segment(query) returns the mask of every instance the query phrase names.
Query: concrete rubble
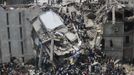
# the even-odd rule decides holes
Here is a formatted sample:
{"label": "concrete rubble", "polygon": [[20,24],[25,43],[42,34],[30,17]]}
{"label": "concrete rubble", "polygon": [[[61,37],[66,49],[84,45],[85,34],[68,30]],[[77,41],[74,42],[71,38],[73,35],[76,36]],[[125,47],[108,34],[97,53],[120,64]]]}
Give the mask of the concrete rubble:
{"label": "concrete rubble", "polygon": [[[51,6],[46,4],[46,5],[41,4],[40,8],[42,9],[41,14],[40,14],[29,20],[33,28],[32,33],[32,35],[33,45],[36,51],[36,59],[33,60],[34,64],[29,65],[29,63],[25,64],[19,64],[19,60],[15,59],[8,65],[12,65],[11,68],[15,67],[19,68],[18,67],[17,63],[21,69],[17,69],[16,70],[9,72],[12,73],[19,71],[18,72],[18,75],[70,75],[126,75],[127,72],[120,62],[122,60],[109,58],[101,51],[102,44],[101,43],[103,31],[103,24],[107,23],[108,15],[107,17],[108,12],[112,11],[112,24],[115,24],[116,20],[115,15],[115,11],[121,9],[122,9],[126,6],[122,4],[115,0],[109,0],[105,1],[101,0],[96,0],[91,2],[87,0],[80,3],[75,1],[71,2],[56,4],[52,4]],[[127,20],[133,20],[133,15],[132,17],[128,17]],[[4,64],[3,67],[7,67]],[[11,64],[15,63],[15,65]],[[15,75],[17,75],[17,74],[12,74]],[[9,74],[7,75],[13,75]]]}

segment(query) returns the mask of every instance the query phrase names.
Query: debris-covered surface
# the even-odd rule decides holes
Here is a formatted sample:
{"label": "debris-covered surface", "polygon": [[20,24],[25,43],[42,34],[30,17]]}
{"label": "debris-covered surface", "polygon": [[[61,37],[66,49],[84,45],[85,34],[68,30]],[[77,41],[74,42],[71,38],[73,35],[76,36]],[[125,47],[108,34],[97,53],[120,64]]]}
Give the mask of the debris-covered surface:
{"label": "debris-covered surface", "polygon": [[[73,1],[72,3],[71,1],[64,3],[66,2],[59,2],[59,4],[52,4],[51,6],[47,4],[41,4],[42,13],[37,16],[36,16],[31,20],[30,18],[30,22],[33,27],[32,34],[33,44],[35,51],[36,49],[36,54],[35,58],[24,64],[19,59],[15,58],[9,63],[4,64],[0,64],[0,70],[2,74],[7,73],[12,75],[22,75],[20,74],[29,75],[27,74],[34,75],[126,75],[127,71],[126,64],[125,66],[121,64],[121,60],[119,59],[108,58],[103,52],[101,49],[102,45],[101,43],[103,31],[103,24],[105,24],[106,23],[108,18],[107,14],[111,11],[112,11],[112,24],[115,24],[116,21],[115,16],[115,11],[118,10],[122,9],[126,6],[122,4],[115,0],[109,0],[105,1],[101,0],[95,0],[91,2],[87,0],[85,1],[82,0],[81,3]],[[127,17],[126,20],[133,20],[133,16],[131,17]],[[63,0],[58,0],[61,1]],[[10,72],[5,72],[8,71]],[[133,75],[133,71],[132,74]]]}
{"label": "debris-covered surface", "polygon": [[[35,18],[32,24],[34,29],[33,30],[33,40],[37,49],[38,64],[37,65],[39,69],[40,70],[46,72],[51,72],[52,74],[59,75],[88,75],[92,74],[97,75],[112,75],[125,74],[125,70],[126,69],[121,66],[117,66],[115,65],[119,63],[119,60],[114,60],[110,58],[109,60],[105,61],[103,61],[107,59],[106,58],[105,54],[101,51],[101,42],[103,31],[103,27],[102,25],[106,23],[108,18],[107,16],[108,12],[112,11],[112,24],[115,24],[116,20],[115,19],[115,10],[120,9],[121,9],[125,6],[123,4],[119,3],[116,0],[110,1],[109,0],[105,2],[102,1],[102,3],[97,1],[93,2],[85,1],[81,3],[73,2],[66,3],[43,8],[43,13]],[[44,67],[42,66],[44,63]],[[49,63],[49,67],[47,67],[48,65]]]}

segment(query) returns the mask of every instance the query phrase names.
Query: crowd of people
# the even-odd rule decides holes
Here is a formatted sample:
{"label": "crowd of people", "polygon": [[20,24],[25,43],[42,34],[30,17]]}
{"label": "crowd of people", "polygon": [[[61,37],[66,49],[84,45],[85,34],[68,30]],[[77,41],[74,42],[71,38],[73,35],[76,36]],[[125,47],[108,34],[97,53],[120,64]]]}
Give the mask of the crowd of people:
{"label": "crowd of people", "polygon": [[[34,64],[27,64],[12,62],[1,64],[0,65],[0,75],[126,75],[126,69],[120,65],[114,62],[117,62],[111,58],[108,58],[104,56],[99,55],[98,53],[92,50],[86,50],[88,51],[87,55],[81,54],[79,54],[72,58],[74,59],[72,61],[71,58],[64,60],[63,60],[60,62],[58,61],[58,63],[55,62],[55,67],[52,63],[48,62],[42,62],[42,66],[40,68]],[[62,58],[58,57],[56,58],[59,60],[62,60],[60,59]],[[101,56],[101,58],[99,57],[97,56]],[[71,55],[73,55],[72,53]],[[38,61],[37,59],[36,61]]]}
{"label": "crowd of people", "polygon": [[0,64],[0,75],[28,75],[27,68],[26,70],[25,66],[20,66],[14,63],[10,62],[8,63]]}

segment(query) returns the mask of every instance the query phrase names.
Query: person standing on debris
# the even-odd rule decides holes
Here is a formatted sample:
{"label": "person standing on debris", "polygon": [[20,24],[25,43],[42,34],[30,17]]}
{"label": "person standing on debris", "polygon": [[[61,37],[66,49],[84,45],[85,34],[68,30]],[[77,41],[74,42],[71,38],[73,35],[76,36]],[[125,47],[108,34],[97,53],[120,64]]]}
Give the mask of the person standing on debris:
{"label": "person standing on debris", "polygon": [[14,65],[11,61],[8,65],[8,75],[12,75],[12,72],[14,68]]}
{"label": "person standing on debris", "polygon": [[89,50],[89,59],[91,62],[92,63],[93,63],[95,58],[95,54],[93,50]]}

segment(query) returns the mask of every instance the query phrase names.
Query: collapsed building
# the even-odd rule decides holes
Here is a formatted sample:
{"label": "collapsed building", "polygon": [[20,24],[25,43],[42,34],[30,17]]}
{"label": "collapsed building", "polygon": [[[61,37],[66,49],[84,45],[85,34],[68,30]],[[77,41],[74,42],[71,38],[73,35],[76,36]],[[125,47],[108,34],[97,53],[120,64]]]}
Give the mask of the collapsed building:
{"label": "collapsed building", "polygon": [[[83,5],[79,5],[79,3],[69,3],[57,8],[57,10],[51,9],[55,7],[53,7],[43,8],[44,13],[34,18],[31,22],[33,26],[33,39],[39,58],[38,66],[42,67],[41,66],[41,61],[43,56],[48,58],[49,62],[54,63],[55,63],[55,61],[63,60],[65,58],[64,57],[70,61],[71,62],[76,61],[75,57],[79,56],[81,54],[85,54],[85,52],[91,49],[96,51],[97,50],[101,52],[101,47],[103,51],[103,49],[107,56],[111,56],[116,59],[122,59],[123,55],[123,42],[124,36],[123,38],[124,32],[124,26],[122,21],[124,21],[124,16],[121,12],[121,16],[119,12],[119,11],[123,11],[125,7],[126,6],[116,1],[111,2],[109,1],[101,5],[101,4],[92,3],[92,4],[97,7],[93,7],[89,8],[88,1],[83,3]],[[57,60],[56,56],[60,57],[61,58]],[[101,39],[102,41],[104,43],[101,43]],[[102,40],[102,36],[103,34],[103,38]],[[94,10],[94,11],[91,10],[95,9]],[[114,54],[118,53],[117,54],[117,55]],[[99,5],[100,7],[97,6]],[[48,19],[49,16],[49,21]],[[67,55],[68,57],[65,56]]]}
{"label": "collapsed building", "polygon": [[[115,14],[116,16],[115,15],[116,23],[113,25],[111,25],[112,16],[112,12],[111,12],[107,15],[109,16],[108,23],[104,24],[103,29],[104,27],[103,41],[102,39],[103,49],[101,50],[105,50],[104,51],[107,55],[108,56],[116,58],[119,58],[127,61],[130,60],[132,61],[133,59],[133,50],[132,46],[130,46],[130,39],[131,41],[131,45],[133,45],[132,43],[133,41],[133,30],[132,32],[133,26],[132,27],[133,23],[132,19],[133,15],[133,7],[131,7],[127,5],[126,6],[123,10],[116,10]],[[131,2],[130,0],[129,4]]]}
{"label": "collapsed building", "polygon": [[[109,25],[113,23],[114,22],[106,22],[107,20],[107,15],[105,14],[115,13],[113,12],[112,11],[113,6],[109,4],[105,4],[104,6],[99,3],[100,2],[102,2],[104,5],[104,2],[99,0],[100,1],[93,1],[89,2],[91,4],[89,5],[88,6],[88,2],[84,2],[83,0],[82,1],[83,3],[82,8],[79,8],[79,3],[78,3],[74,1],[71,4],[70,0],[68,4],[63,2],[63,4],[59,9],[59,5],[58,7],[60,12],[62,13],[66,13],[68,12],[67,16],[72,14],[71,12],[78,12],[76,13],[77,14],[73,13],[74,15],[78,14],[81,15],[79,16],[84,15],[83,17],[85,21],[84,20],[84,25],[85,23],[86,27],[91,29],[91,31],[86,31],[88,36],[90,37],[90,40],[87,40],[90,41],[87,45],[92,49],[93,49],[93,48],[98,46],[99,50],[101,45],[100,42],[101,38],[102,39],[101,35],[103,34],[103,40],[105,40],[105,42],[104,53],[105,51],[107,55],[111,55],[112,57],[112,54],[115,54],[110,52],[112,51],[113,52],[112,50],[113,50],[119,55],[115,56],[118,58],[122,58],[123,56],[123,41],[124,37],[122,37],[124,34],[124,27],[120,21],[120,24],[121,26],[115,24],[115,26],[113,25]],[[116,28],[119,27],[117,26],[122,27],[120,31],[121,32],[114,33],[116,34],[118,38],[118,40],[115,37],[115,35],[113,35],[117,42],[120,40],[120,42],[116,43],[113,43],[113,40],[110,41],[110,42],[112,44],[110,45],[106,43],[109,43],[106,39],[109,39],[110,40],[110,37],[108,37],[108,35],[112,36],[110,32],[113,32],[113,30],[109,30],[109,28],[110,28],[114,29],[118,31],[120,29]],[[79,34],[76,32],[77,33],[72,32],[74,33],[70,33],[66,34],[66,37],[71,41],[75,39],[75,41],[77,36],[77,40],[78,40],[80,41],[76,43],[80,44],[81,43],[80,39],[82,38],[80,36],[78,37]],[[120,47],[117,47],[119,49],[121,50],[114,50],[114,48],[109,47],[114,45],[115,46],[118,46]],[[60,22],[64,24],[62,25],[65,25],[65,29],[67,30],[69,29],[66,29],[66,23],[64,23],[64,20],[63,20]],[[117,3],[117,5],[120,9],[120,6],[123,6],[119,3]],[[12,13],[15,9],[18,12],[22,12],[17,10],[16,9],[16,8],[11,11]],[[75,27],[76,27],[74,31],[77,31],[77,26],[72,26]],[[119,14],[115,15],[114,15],[110,14],[112,15],[108,17],[116,16]],[[98,25],[104,22],[106,24],[102,25]],[[93,14],[96,10],[96,14],[95,15]],[[103,25],[104,27],[104,35],[103,32]],[[104,10],[107,9],[109,9],[105,11],[101,11]],[[37,15],[31,15],[35,17]],[[27,18],[21,18],[25,20]],[[15,7],[16,7],[18,6],[13,6],[13,8]],[[9,10],[12,9],[12,8],[7,9]],[[114,21],[114,17],[113,19],[110,19]],[[94,24],[94,23],[96,23],[95,27]],[[117,44],[120,43],[120,46]],[[91,41],[91,38],[92,39],[94,40]],[[111,6],[108,8],[106,7]],[[108,0],[107,3],[109,3]],[[86,17],[87,15],[88,17],[88,18]],[[104,19],[103,20],[103,21],[100,20]],[[83,32],[82,29],[81,32]],[[110,50],[107,49],[111,49],[111,51]],[[114,10],[117,11],[119,10]],[[76,19],[78,18],[73,18]],[[92,29],[93,26],[93,31]],[[74,38],[71,37],[76,37]],[[95,39],[100,39],[98,40]],[[87,3],[87,5],[85,4]],[[24,12],[26,12],[25,10]],[[57,13],[56,11],[55,13]],[[39,12],[38,14],[40,14]],[[99,31],[99,35],[98,33]],[[70,11],[67,11],[68,10]],[[93,10],[95,11],[92,11]],[[2,16],[2,13],[1,14]],[[24,14],[25,16],[25,13]],[[84,14],[81,14],[82,13]],[[9,15],[10,17],[10,14]],[[117,24],[117,21],[116,22]],[[120,38],[119,37],[120,35]],[[113,38],[113,37],[112,37],[111,38]],[[120,52],[117,52],[118,51]]]}
{"label": "collapsed building", "polygon": [[[81,3],[77,2],[75,2],[76,0],[72,2],[64,3],[64,2],[58,5],[53,5],[51,6],[47,4],[42,5],[44,6],[39,6],[31,5],[23,6],[23,8],[19,8],[16,6],[6,6],[1,9],[0,16],[5,17],[6,17],[6,21],[3,21],[3,19],[0,19],[1,24],[1,35],[0,33],[1,38],[0,45],[1,45],[0,56],[1,62],[9,62],[11,57],[18,57],[23,58],[24,62],[26,62],[33,57],[36,58],[38,68],[42,67],[42,63],[44,62],[51,63],[55,66],[57,66],[65,61],[72,63],[70,64],[72,65],[77,62],[78,57],[82,54],[83,55],[87,55],[85,56],[88,60],[88,54],[92,53],[92,51],[99,52],[95,54],[97,58],[99,58],[104,56],[104,52],[108,56],[118,59],[134,59],[133,48],[133,11],[129,10],[127,10],[125,5],[120,3],[115,0],[115,1],[108,0],[105,2],[106,1],[96,0],[86,1],[80,0]],[[94,59],[90,59],[95,61],[95,62],[91,64],[93,65],[99,62]],[[14,18],[16,19],[9,19],[11,18],[15,17]],[[33,52],[33,51],[35,51],[35,56]],[[33,41],[31,41],[31,36],[32,38]],[[17,16],[14,14],[18,14]],[[35,11],[32,10],[35,9]],[[27,7],[26,9],[24,8]],[[127,14],[130,13],[132,14]]]}

